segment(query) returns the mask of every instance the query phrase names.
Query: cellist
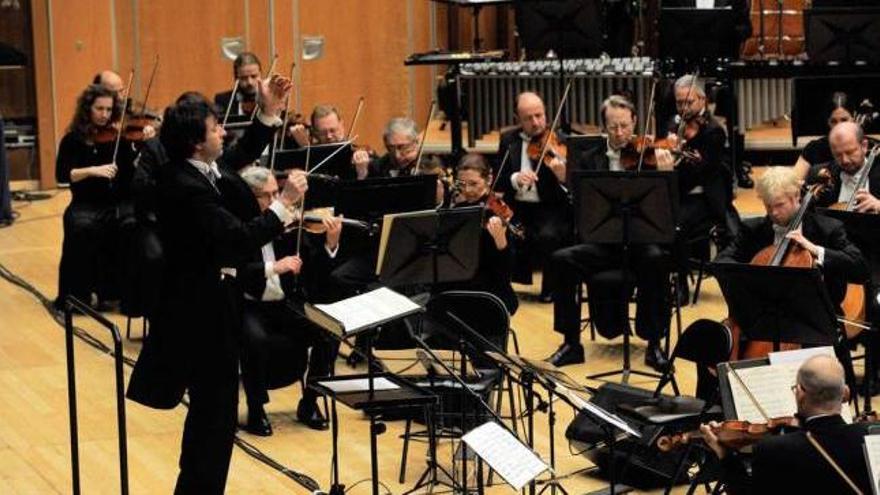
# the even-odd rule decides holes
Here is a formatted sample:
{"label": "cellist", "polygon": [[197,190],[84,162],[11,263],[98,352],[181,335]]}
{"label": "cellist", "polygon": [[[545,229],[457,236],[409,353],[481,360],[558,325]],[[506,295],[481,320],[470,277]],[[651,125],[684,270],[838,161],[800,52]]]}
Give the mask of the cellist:
{"label": "cellist", "polygon": [[855,245],[848,239],[842,222],[820,215],[808,209],[801,225],[793,231],[786,233],[789,222],[801,207],[801,184],[796,172],[790,167],[770,167],[757,182],[756,190],[765,207],[766,217],[743,220],[743,225],[731,244],[716,257],[715,262],[730,262],[749,263],[757,253],[765,247],[778,244],[786,237],[809,253],[818,267],[822,269],[824,282],[835,306],[839,306],[845,294],[847,282],[862,282],[867,277],[867,266],[861,253]]}

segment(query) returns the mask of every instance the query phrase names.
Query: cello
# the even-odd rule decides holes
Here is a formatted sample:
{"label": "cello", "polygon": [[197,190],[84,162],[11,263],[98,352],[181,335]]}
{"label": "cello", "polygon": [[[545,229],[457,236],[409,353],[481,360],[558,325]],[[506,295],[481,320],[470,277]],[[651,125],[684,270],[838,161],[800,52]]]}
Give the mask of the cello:
{"label": "cello", "polygon": [[[788,237],[789,234],[801,228],[806,213],[817,195],[828,186],[830,176],[826,173],[819,176],[820,181],[810,187],[804,197],[798,210],[788,223],[781,241],[776,245],[767,246],[754,255],[749,264],[767,266],[780,266],[802,268],[811,268],[815,265],[812,254]],[[741,329],[733,319],[729,318],[727,322],[731,331],[732,343],[731,360],[750,359],[764,357],[775,350],[772,342],[752,340],[740,345]],[[790,350],[800,348],[800,344],[780,343],[780,350]]]}

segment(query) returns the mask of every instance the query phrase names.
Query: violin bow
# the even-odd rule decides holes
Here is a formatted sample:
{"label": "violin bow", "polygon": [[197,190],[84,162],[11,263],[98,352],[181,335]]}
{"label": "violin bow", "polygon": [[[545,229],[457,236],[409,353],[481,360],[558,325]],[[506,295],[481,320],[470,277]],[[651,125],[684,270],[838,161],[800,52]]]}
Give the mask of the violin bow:
{"label": "violin bow", "polygon": [[[644,123],[642,136],[646,139],[648,134],[648,130],[650,123],[653,119],[653,115],[655,110],[655,97],[658,80],[654,79],[650,95],[649,109]],[[639,155],[639,158],[637,168],[637,172],[641,172],[643,165],[647,146],[643,145]]]}
{"label": "violin bow", "polygon": [[[112,163],[116,164],[116,161],[123,131],[125,125],[126,115],[125,107],[123,107],[122,115],[121,115],[119,127],[117,130],[117,134],[114,147],[114,151],[112,157]],[[130,72],[127,86],[125,90],[125,95],[122,101],[127,103],[132,85],[134,71],[133,68]]]}
{"label": "violin bow", "polygon": [[[285,105],[285,117],[281,129],[280,147],[283,149],[287,132],[291,112],[290,103],[292,99],[293,88],[292,87],[286,98]],[[293,61],[290,68],[290,80],[292,84],[294,76],[294,72],[296,65]],[[274,159],[271,167],[274,171]]]}
{"label": "violin bow", "polygon": [[433,118],[437,104],[436,100],[432,100],[426,123],[423,129],[422,137],[420,141],[419,146],[418,152],[416,157],[416,161],[415,168],[412,175],[418,175],[420,171],[420,167],[422,155],[424,150],[424,145],[427,137],[428,127]]}
{"label": "violin bow", "polygon": [[[276,53],[273,58],[272,62],[267,73],[267,79],[270,79],[272,74],[273,74],[279,57],[280,56]],[[259,101],[253,108],[250,120],[252,123],[255,118],[257,111],[259,107]],[[259,94],[256,95],[259,97]]]}
{"label": "violin bow", "polygon": [[[301,199],[300,197],[299,218],[299,224],[297,229],[296,252],[296,256],[300,256],[303,232],[304,228],[304,217],[306,192],[303,192]],[[307,175],[314,171],[309,169],[310,165],[311,151],[311,143],[308,143],[306,147],[306,159],[304,169]]]}
{"label": "violin bow", "polygon": [[239,80],[240,79],[236,78],[234,84],[230,98],[224,113],[224,117],[222,123],[222,127],[225,129],[230,112],[233,104],[235,102],[235,98],[238,91],[239,85]]}
{"label": "violin bow", "polygon": [[352,135],[361,113],[364,105],[365,104],[365,100],[364,96],[360,96],[358,102],[355,113],[353,117],[347,134],[345,139],[349,140]]}
{"label": "violin bow", "polygon": [[159,63],[159,55],[160,54],[156,53],[154,63],[145,93],[145,95],[142,104],[141,116],[146,115],[147,107],[147,102],[149,98],[151,91],[152,86],[156,75]]}
{"label": "violin bow", "polygon": [[535,174],[537,175],[549,150],[550,140],[549,138],[558,126],[562,112],[569,96],[573,80],[572,78],[569,78],[552,123],[545,141],[537,164],[535,170]]}
{"label": "violin bow", "polygon": [[490,194],[494,194],[494,191],[498,180],[501,175],[503,170],[507,163],[510,155],[510,147],[508,147],[505,153],[501,163],[495,176],[490,186],[489,190]]}

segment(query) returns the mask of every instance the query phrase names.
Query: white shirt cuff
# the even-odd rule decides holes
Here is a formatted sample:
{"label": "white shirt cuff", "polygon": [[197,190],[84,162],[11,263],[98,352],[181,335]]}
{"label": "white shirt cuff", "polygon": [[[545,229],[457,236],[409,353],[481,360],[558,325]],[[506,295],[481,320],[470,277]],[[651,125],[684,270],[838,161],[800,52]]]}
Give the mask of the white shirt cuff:
{"label": "white shirt cuff", "polygon": [[821,266],[824,266],[825,254],[825,248],[822,246],[817,246],[817,264]]}
{"label": "white shirt cuff", "polygon": [[335,259],[339,249],[339,245],[337,244],[336,248],[332,250],[325,244],[324,247],[328,255],[331,259]]}
{"label": "white shirt cuff", "polygon": [[282,223],[282,224],[287,225],[291,223],[294,219],[294,214],[292,211],[288,210],[282,202],[276,199],[269,205],[269,209],[273,211]]}
{"label": "white shirt cuff", "polygon": [[261,123],[268,127],[277,127],[283,124],[283,120],[277,115],[265,114],[262,110],[258,110],[257,117]]}
{"label": "white shirt cuff", "polygon": [[274,269],[274,262],[268,261],[265,262],[264,270],[264,274],[266,279],[269,279],[275,274]]}

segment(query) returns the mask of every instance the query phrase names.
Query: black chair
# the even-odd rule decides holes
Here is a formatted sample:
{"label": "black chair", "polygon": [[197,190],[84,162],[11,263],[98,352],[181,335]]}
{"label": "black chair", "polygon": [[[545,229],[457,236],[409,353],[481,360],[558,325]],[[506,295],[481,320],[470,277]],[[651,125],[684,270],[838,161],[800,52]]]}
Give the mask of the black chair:
{"label": "black chair", "polygon": [[691,324],[682,332],[670,357],[670,365],[660,382],[657,389],[662,390],[667,383],[671,384],[676,395],[680,394],[674,375],[674,364],[677,359],[682,359],[695,363],[697,367],[698,377],[695,396],[708,402],[713,402],[717,400],[718,379],[708,371],[715,368],[719,363],[729,361],[733,346],[733,340],[729,328],[719,322],[707,319],[700,319]]}
{"label": "black chair", "polygon": [[[506,351],[510,334],[509,315],[502,301],[491,293],[472,291],[447,291],[432,296],[426,305],[426,311],[416,332],[433,350],[458,350],[464,345],[464,352],[471,366],[477,371],[479,378],[468,377],[466,381],[470,389],[480,394],[487,404],[491,404],[493,393],[498,392],[495,411],[501,411],[504,373],[483,351],[490,349],[473,336],[448,314],[453,315],[494,345]],[[480,406],[469,397],[463,396],[458,384],[444,378],[418,378],[415,382],[420,386],[433,390],[440,398],[440,413],[436,415],[435,424],[440,431],[434,435],[438,438],[458,438],[461,434],[462,405],[467,413],[464,429],[467,430],[488,418],[488,413],[480,412]],[[427,438],[427,432],[411,432],[413,417],[406,417],[405,432],[401,436],[404,440],[401,458],[399,482],[405,483],[405,470],[410,438]],[[514,404],[512,383],[509,376],[506,390],[509,396],[512,417],[516,416]]]}

